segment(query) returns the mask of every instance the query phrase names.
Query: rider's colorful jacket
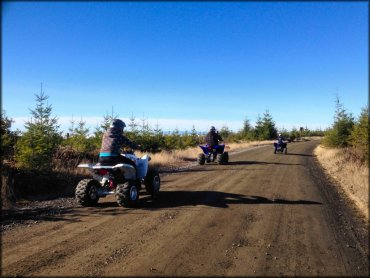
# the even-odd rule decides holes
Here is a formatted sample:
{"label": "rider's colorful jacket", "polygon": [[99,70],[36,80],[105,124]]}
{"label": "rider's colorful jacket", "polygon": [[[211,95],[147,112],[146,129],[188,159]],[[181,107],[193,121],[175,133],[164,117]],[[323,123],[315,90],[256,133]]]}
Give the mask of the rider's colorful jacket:
{"label": "rider's colorful jacket", "polygon": [[138,145],[137,145],[131,141],[115,128],[110,128],[104,133],[100,152],[100,157],[115,156],[119,156],[120,154],[120,149],[123,147],[129,147],[133,149],[138,149]]}

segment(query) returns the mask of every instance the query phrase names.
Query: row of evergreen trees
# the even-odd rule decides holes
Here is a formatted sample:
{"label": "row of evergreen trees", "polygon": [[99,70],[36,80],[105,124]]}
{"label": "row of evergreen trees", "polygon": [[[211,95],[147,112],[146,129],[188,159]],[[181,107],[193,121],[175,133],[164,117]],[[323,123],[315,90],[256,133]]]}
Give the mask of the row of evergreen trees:
{"label": "row of evergreen trees", "polygon": [[[119,115],[105,115],[100,125],[98,125],[92,133],[83,120],[77,121],[72,120],[68,133],[64,134],[60,131],[57,118],[52,116],[52,106],[47,103],[48,96],[42,92],[36,96],[36,107],[31,112],[31,120],[25,122],[25,132],[11,131],[12,120],[7,117],[3,111],[1,118],[1,157],[12,157],[19,167],[34,169],[50,169],[52,165],[52,158],[58,148],[68,148],[80,153],[97,153],[100,147],[103,133],[109,126],[112,120]],[[147,121],[143,120],[139,124],[133,115],[129,121],[126,136],[150,152],[158,152],[164,150],[183,149],[197,145],[204,142],[204,136],[198,133],[193,126],[192,130],[182,133],[177,129],[169,133],[165,133],[158,126],[151,128]],[[336,117],[332,128],[327,131],[324,142],[331,147],[344,147],[350,145],[368,154],[364,134],[368,135],[368,130],[364,133],[364,128],[367,128],[367,124],[368,114],[366,108],[358,121],[354,121],[353,117],[347,113],[337,99]],[[225,126],[220,129],[220,135],[228,142],[232,142],[244,140],[271,140],[276,138],[278,131],[271,115],[267,109],[262,116],[258,116],[254,128],[248,119],[244,120],[243,128],[235,133]],[[301,127],[298,131],[295,127],[290,131],[284,129],[279,131],[286,137],[290,137],[291,141],[302,136],[321,136],[325,133],[320,130],[312,131]]]}
{"label": "row of evergreen trees", "polygon": [[356,120],[350,112],[346,110],[337,95],[336,102],[336,108],[334,117],[334,121],[330,129],[326,130],[325,136],[323,140],[323,144],[328,147],[333,148],[352,148],[355,152],[360,160],[364,161],[369,162],[369,108],[367,107],[363,108],[358,118]]}
{"label": "row of evergreen trees", "polygon": [[[57,118],[52,116],[52,106],[47,103],[48,96],[42,92],[36,96],[36,107],[31,110],[31,119],[25,123],[25,132],[11,131],[12,119],[8,118],[3,110],[1,116],[1,156],[14,161],[18,167],[32,169],[51,169],[53,156],[57,150],[68,148],[77,153],[93,153],[97,154],[101,145],[103,132],[108,129],[113,119],[119,116],[108,115],[104,116],[100,125],[96,127],[92,133],[83,120],[77,121],[72,120],[71,125],[67,133],[61,133]],[[143,120],[141,124],[137,122],[134,116],[131,116],[125,135],[134,142],[141,145],[146,151],[153,152],[158,152],[162,150],[183,149],[190,146],[195,146],[203,141],[203,139],[194,128],[189,132],[182,133],[177,129],[166,135],[158,125],[153,129],[149,126],[148,122]]]}

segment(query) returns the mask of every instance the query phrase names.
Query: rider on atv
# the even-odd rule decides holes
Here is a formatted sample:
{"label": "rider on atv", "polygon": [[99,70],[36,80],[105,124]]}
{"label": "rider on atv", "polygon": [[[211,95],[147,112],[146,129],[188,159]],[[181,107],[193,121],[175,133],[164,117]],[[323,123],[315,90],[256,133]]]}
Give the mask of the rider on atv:
{"label": "rider on atv", "polygon": [[130,159],[119,154],[121,148],[126,146],[132,149],[140,149],[140,145],[138,145],[129,140],[126,136],[123,135],[123,131],[126,126],[122,120],[118,119],[114,119],[111,124],[110,128],[104,133],[101,147],[99,157],[99,163],[102,165],[113,165],[121,163],[130,164],[136,168],[135,163]]}
{"label": "rider on atv", "polygon": [[278,135],[277,142],[278,140],[278,144],[280,144],[284,143],[285,139],[280,132]]}
{"label": "rider on atv", "polygon": [[217,156],[217,151],[214,151],[215,149],[215,146],[219,145],[219,142],[224,140],[222,138],[216,130],[214,126],[211,126],[210,130],[206,136],[205,139],[207,145],[211,148],[214,152],[213,160],[214,162]]}
{"label": "rider on atv", "polygon": [[278,146],[282,146],[282,147],[286,148],[287,143],[283,141],[287,140],[282,136],[282,134],[280,133],[278,134],[277,143],[274,144],[275,148],[274,154],[275,152],[276,154],[277,148]]}
{"label": "rider on atv", "polygon": [[104,133],[99,158],[99,163],[95,164],[79,164],[78,167],[89,169],[92,174],[92,178],[86,178],[80,181],[76,187],[75,195],[78,202],[84,206],[95,206],[98,202],[99,198],[115,194],[117,202],[120,206],[130,207],[137,206],[142,183],[144,184],[147,191],[150,195],[154,196],[158,195],[160,188],[160,178],[158,172],[153,168],[149,168],[150,156],[146,154],[140,158],[131,153],[120,154],[121,147],[129,147],[132,149],[141,149],[140,145],[135,144],[122,134],[125,126],[124,122],[118,119],[114,119],[109,129]]}

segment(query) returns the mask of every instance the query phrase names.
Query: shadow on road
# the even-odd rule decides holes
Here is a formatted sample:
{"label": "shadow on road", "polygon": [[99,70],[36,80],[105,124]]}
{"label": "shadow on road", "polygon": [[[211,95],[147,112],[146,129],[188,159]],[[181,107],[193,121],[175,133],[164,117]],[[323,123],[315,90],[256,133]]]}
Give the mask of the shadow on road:
{"label": "shadow on road", "polygon": [[120,215],[129,213],[142,214],[146,210],[150,210],[196,206],[205,206],[223,208],[227,208],[233,204],[257,205],[268,204],[303,205],[321,205],[320,202],[304,200],[271,199],[261,196],[251,196],[215,191],[165,191],[160,193],[160,196],[156,198],[144,194],[140,197],[139,202],[136,208],[128,208],[120,207],[115,201],[101,202],[94,207],[82,207],[76,203],[75,207],[60,209],[52,208],[54,207],[25,209],[11,212],[7,211],[2,211],[1,225],[3,230],[6,225],[21,224],[27,224],[31,221],[60,221],[77,222],[81,221],[81,217],[99,215]]}
{"label": "shadow on road", "polygon": [[232,161],[234,162],[229,162],[229,165],[303,165],[303,164],[285,163],[277,162],[273,162],[255,161]]}
{"label": "shadow on road", "polygon": [[[160,174],[165,174],[169,173],[171,174],[175,173],[192,172],[202,172],[215,171],[215,169],[205,168],[208,166],[204,166],[204,168],[195,168],[191,167],[182,169],[172,170],[162,170],[161,169]],[[214,163],[213,165],[215,165]]]}
{"label": "shadow on road", "polygon": [[287,163],[277,162],[252,161],[230,161],[228,164],[224,165],[219,165],[216,163],[212,163],[205,165],[201,167],[193,167],[177,170],[176,171],[170,170],[161,170],[160,172],[161,174],[174,173],[178,173],[199,172],[216,172],[222,169],[222,171],[227,170],[238,170],[240,169],[231,168],[233,167],[228,168],[229,166],[244,165],[285,165],[290,166],[294,165],[303,166],[304,164]]}
{"label": "shadow on road", "polygon": [[215,191],[170,191],[166,192],[161,192],[159,199],[154,200],[149,197],[143,197],[140,201],[140,207],[145,208],[152,209],[176,207],[187,206],[195,206],[202,205],[214,207],[225,208],[229,207],[230,204],[276,204],[299,205],[321,205],[322,203],[314,201],[302,200],[269,199],[261,196],[251,196]]}
{"label": "shadow on road", "polygon": [[316,157],[316,155],[307,154],[293,153],[289,153],[288,151],[287,155],[291,155],[295,156],[293,155],[299,156],[314,157]]}

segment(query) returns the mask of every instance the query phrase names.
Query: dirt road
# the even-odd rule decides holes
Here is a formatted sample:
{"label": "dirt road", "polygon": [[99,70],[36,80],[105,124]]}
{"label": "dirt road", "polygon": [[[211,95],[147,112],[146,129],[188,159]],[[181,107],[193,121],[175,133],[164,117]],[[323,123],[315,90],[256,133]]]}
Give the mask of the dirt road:
{"label": "dirt road", "polygon": [[256,148],[230,156],[230,165],[210,165],[198,166],[179,173],[162,175],[162,193],[160,199],[152,201],[147,195],[141,195],[140,208],[130,209],[118,207],[113,195],[99,201],[99,207],[92,208],[76,207],[29,227],[18,227],[2,234],[2,275],[71,276],[262,276],[367,276],[368,270],[366,231],[353,225],[343,204],[331,189],[326,179],[316,164],[312,151],[318,142],[289,143],[288,155],[274,155],[270,146]]}

